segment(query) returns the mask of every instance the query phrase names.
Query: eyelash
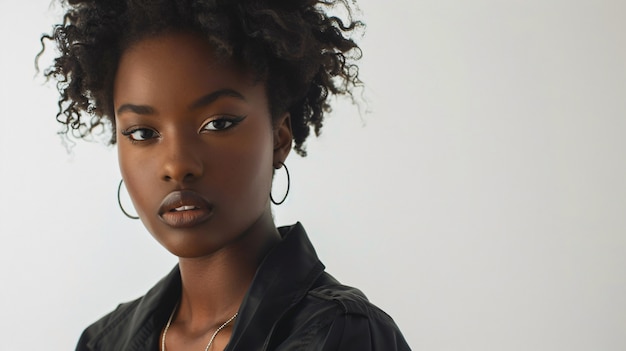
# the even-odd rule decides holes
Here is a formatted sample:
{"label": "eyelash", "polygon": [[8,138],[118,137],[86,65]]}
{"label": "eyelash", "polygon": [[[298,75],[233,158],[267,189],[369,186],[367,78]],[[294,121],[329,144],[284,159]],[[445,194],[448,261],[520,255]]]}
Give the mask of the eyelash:
{"label": "eyelash", "polygon": [[[236,126],[246,118],[246,116],[222,116],[218,118],[216,118],[206,123],[201,129],[201,131],[205,131],[218,132],[226,130]],[[221,129],[206,129],[208,128],[206,127],[216,122],[223,122],[229,123],[231,124],[226,127],[222,127]]]}
{"label": "eyelash", "polygon": [[[158,136],[159,136],[159,133],[149,128],[143,127],[134,127],[121,131],[121,134],[126,137],[133,143],[145,142]],[[144,131],[143,132],[147,131],[152,133],[154,134],[150,137],[143,139],[145,140],[141,140],[135,139],[132,135],[135,133],[140,131]]]}
{"label": "eyelash", "polygon": [[[201,131],[218,132],[224,131],[234,127],[244,120],[248,116],[221,116],[223,117],[216,118],[206,123],[201,129]],[[133,127],[128,129],[121,131],[121,134],[129,139],[133,143],[145,142],[156,137],[160,136],[158,132],[150,128],[142,127]],[[214,129],[207,129],[207,125],[208,126],[216,122],[222,122],[231,123],[228,126]],[[146,132],[152,133],[152,135],[141,140],[135,139],[132,135],[140,131],[145,133]]]}

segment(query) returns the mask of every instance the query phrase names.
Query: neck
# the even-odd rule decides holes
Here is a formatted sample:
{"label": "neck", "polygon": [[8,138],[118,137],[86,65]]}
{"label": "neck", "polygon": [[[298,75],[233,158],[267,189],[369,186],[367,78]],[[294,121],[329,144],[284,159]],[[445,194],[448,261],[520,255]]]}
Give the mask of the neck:
{"label": "neck", "polygon": [[236,241],[210,256],[198,258],[180,258],[179,262],[182,284],[182,292],[176,318],[178,322],[187,326],[188,330],[200,330],[222,324],[237,312],[251,283],[259,265],[267,253],[280,239],[279,234],[270,215],[261,219],[239,237]]}

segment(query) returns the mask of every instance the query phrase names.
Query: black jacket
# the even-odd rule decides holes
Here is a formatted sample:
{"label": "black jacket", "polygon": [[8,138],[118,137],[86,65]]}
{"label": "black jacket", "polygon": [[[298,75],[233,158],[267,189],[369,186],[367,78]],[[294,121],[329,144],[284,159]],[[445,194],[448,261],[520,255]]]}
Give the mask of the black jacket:
{"label": "black jacket", "polygon": [[[396,325],[388,315],[370,303],[359,290],[341,285],[332,277],[324,271],[324,266],[319,260],[302,226],[298,222],[295,226],[279,228],[283,239],[267,256],[259,267],[240,309],[227,350],[351,350],[366,351],[370,350],[389,351],[410,349]],[[181,286],[180,273],[177,267],[144,296],[134,301],[124,304],[89,327],[84,331],[77,346],[78,351],[104,351],[159,350],[159,335],[180,296]]]}

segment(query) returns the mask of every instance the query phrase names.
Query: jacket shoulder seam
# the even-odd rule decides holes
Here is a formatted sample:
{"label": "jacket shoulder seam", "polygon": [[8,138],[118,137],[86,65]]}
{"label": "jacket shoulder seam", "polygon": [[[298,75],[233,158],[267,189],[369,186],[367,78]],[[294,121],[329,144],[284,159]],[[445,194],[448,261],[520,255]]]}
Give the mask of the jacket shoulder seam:
{"label": "jacket shoulder seam", "polygon": [[345,286],[340,285],[338,286],[331,286],[321,287],[309,291],[309,295],[315,298],[334,303],[336,305],[341,308],[342,312],[346,314],[359,315],[366,317],[370,317],[373,313],[377,315],[379,312],[377,308],[369,302],[369,301],[359,290]]}

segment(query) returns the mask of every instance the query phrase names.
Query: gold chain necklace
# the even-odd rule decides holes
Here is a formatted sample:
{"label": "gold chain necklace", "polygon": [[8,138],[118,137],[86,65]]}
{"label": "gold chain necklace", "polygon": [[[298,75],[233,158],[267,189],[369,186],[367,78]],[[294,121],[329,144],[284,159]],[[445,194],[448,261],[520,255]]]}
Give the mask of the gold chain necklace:
{"label": "gold chain necklace", "polygon": [[[214,340],[218,333],[237,317],[238,313],[237,311],[233,316],[216,329],[208,343],[205,349],[205,351],[209,350]],[[161,351],[166,351],[165,346],[166,335],[172,321],[174,315],[178,307],[178,302],[172,312],[170,316],[164,329],[161,341]]]}

